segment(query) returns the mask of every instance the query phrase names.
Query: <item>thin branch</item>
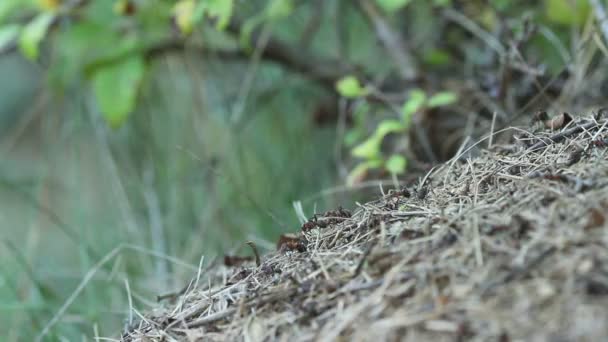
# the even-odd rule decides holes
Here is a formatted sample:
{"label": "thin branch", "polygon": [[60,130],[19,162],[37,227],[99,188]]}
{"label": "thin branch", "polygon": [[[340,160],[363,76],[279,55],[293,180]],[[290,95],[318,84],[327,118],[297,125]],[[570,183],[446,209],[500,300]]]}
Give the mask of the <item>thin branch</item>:
{"label": "thin branch", "polygon": [[[361,67],[350,65],[345,65],[343,62],[336,59],[325,59],[309,55],[302,51],[296,49],[276,39],[270,38],[265,48],[261,53],[261,59],[278,64],[307,78],[318,83],[329,90],[335,93],[334,86],[336,81],[348,74],[353,74],[362,79],[367,79],[368,77]],[[242,60],[251,58],[250,54],[243,49],[218,50],[196,45],[187,44],[183,41],[177,40],[167,40],[144,49],[147,58],[151,59],[161,55],[175,51],[181,51],[185,50],[187,45],[188,51],[192,51],[223,60]]]}
{"label": "thin branch", "polygon": [[411,80],[417,78],[417,72],[414,60],[409,54],[406,44],[397,32],[391,28],[374,2],[369,0],[358,0],[359,8],[368,20],[373,26],[378,38],[397,67],[402,78],[406,80]]}
{"label": "thin branch", "polygon": [[502,45],[499,40],[494,37],[493,35],[486,31],[478,25],[473,21],[457,11],[450,8],[446,8],[443,12],[444,16],[448,19],[460,25],[481,40],[488,46],[497,52],[500,57],[506,56],[506,49]]}
{"label": "thin branch", "polygon": [[573,135],[585,130],[588,130],[599,125],[597,122],[592,121],[580,125],[576,124],[575,126],[557,133],[551,136],[544,140],[540,140],[529,148],[530,151],[536,151],[544,149],[546,147],[555,143],[558,143]]}
{"label": "thin branch", "polygon": [[[362,66],[350,64],[339,58],[325,58],[310,54],[299,46],[294,46],[274,37],[270,37],[260,56],[261,60],[276,63],[307,78],[319,84],[335,94],[335,82],[346,75],[353,75],[362,80],[369,80],[372,76]],[[85,75],[104,65],[113,63],[133,54],[142,54],[149,59],[172,52],[190,51],[226,60],[241,60],[251,58],[251,53],[244,48],[228,49],[216,49],[200,45],[177,38],[170,38],[150,45],[136,47],[123,53],[109,58],[96,61],[88,65],[85,69]],[[387,51],[398,60],[404,75],[415,75],[414,69],[410,65],[410,61],[402,45],[376,11],[375,18],[375,25],[383,41],[390,47]],[[226,32],[236,37],[240,37],[242,24],[234,19],[226,28]],[[380,88],[388,88],[401,89],[401,83],[392,78],[385,81]],[[17,48],[16,43],[9,43],[0,51],[0,55],[12,52]],[[249,46],[255,46],[260,37],[261,32],[254,32],[249,39]],[[80,6],[87,1],[80,0],[75,2]]]}

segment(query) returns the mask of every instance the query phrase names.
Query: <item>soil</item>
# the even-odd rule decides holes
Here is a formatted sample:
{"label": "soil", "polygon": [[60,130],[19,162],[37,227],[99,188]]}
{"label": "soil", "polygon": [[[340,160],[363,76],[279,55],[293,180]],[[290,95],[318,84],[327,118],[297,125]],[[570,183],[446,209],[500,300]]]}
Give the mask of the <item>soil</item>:
{"label": "soil", "polygon": [[[341,208],[317,215],[305,223],[298,235],[281,237],[277,251],[256,259],[227,257],[226,263],[201,272],[184,292],[127,327],[122,335],[123,341],[298,341],[371,340],[452,341],[571,340],[600,341],[608,337],[608,119],[596,114],[549,123],[542,129],[511,128],[512,142],[492,147],[489,137],[460,150],[456,157],[432,170],[412,186],[387,192],[377,200],[357,206],[353,212]],[[482,146],[475,157],[470,152]]]}

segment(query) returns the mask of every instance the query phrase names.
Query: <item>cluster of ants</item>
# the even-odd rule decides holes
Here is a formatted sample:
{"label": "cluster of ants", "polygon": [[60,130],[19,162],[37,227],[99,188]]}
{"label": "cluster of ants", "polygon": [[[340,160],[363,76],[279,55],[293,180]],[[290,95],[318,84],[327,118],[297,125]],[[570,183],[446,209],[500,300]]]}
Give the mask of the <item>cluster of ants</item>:
{"label": "cluster of ants", "polygon": [[[315,228],[325,228],[329,225],[338,223],[352,216],[350,211],[341,207],[337,209],[328,211],[322,214],[314,214],[313,217],[306,222],[302,224],[301,229],[302,232],[307,232]],[[282,251],[295,251],[302,252],[306,251],[306,247],[307,241],[305,236],[301,234],[296,235],[294,234],[282,234],[277,243],[277,250]]]}
{"label": "cluster of ants", "polygon": [[[301,233],[297,234],[284,234],[279,237],[276,247],[278,251],[284,252],[291,251],[296,251],[301,253],[306,251],[308,242],[304,233],[308,232],[316,228],[322,229],[342,222],[347,219],[352,217],[352,212],[340,206],[338,209],[327,211],[321,214],[315,214],[307,221],[302,224],[301,229]],[[245,257],[225,256],[224,262],[226,266],[236,266],[248,261],[252,261],[253,257]],[[390,199],[402,197],[411,197],[410,192],[405,188],[390,191],[387,197]],[[424,198],[427,190],[425,186],[418,194],[418,198]],[[256,251],[253,252],[257,255]]]}
{"label": "cluster of ants", "polygon": [[[340,207],[337,209],[328,211],[322,214],[314,214],[313,217],[306,222],[302,224],[301,229],[302,232],[307,232],[315,228],[325,228],[329,225],[339,223],[352,216],[352,213],[348,210]],[[302,234],[294,235],[296,234],[282,234],[277,243],[277,250],[282,251],[295,251],[302,252],[306,251],[306,246],[307,242],[306,237]]]}
{"label": "cluster of ants", "polygon": [[[309,231],[315,228],[324,228],[331,224],[339,223],[352,216],[350,211],[341,207],[337,209],[328,211],[322,214],[316,214],[310,219],[302,225],[301,230],[303,232]],[[277,244],[277,250],[283,252],[292,251],[296,251],[301,253],[307,251],[307,240],[304,234],[284,234],[279,237]],[[250,256],[241,257],[241,256],[224,255],[224,264],[229,267],[239,266],[245,262],[249,262],[254,260],[254,258]],[[252,248],[256,258],[256,263],[259,267],[260,262],[259,255],[255,246],[252,242],[247,242]]]}
{"label": "cluster of ants", "polygon": [[352,213],[348,210],[340,206],[338,209],[328,211],[320,215],[314,213],[313,217],[303,224],[301,227],[302,232],[306,232],[311,230],[315,228],[325,228],[329,225],[339,223],[352,216]]}

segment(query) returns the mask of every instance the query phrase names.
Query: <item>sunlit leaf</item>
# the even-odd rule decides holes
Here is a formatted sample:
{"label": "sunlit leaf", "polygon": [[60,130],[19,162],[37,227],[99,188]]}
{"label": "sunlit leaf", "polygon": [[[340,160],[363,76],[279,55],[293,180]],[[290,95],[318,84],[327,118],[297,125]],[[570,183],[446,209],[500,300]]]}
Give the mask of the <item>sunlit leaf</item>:
{"label": "sunlit leaf", "polygon": [[208,16],[212,17],[217,18],[217,22],[216,26],[218,30],[222,30],[229,24],[232,14],[233,10],[234,2],[233,0],[206,0]]}
{"label": "sunlit leaf", "polygon": [[403,123],[404,121],[408,126],[411,120],[411,116],[422,108],[425,103],[426,99],[426,94],[422,90],[416,89],[410,92],[408,100],[404,104],[401,111]]}
{"label": "sunlit leaf", "polygon": [[145,71],[145,65],[143,57],[139,56],[133,56],[99,69],[94,74],[92,80],[93,90],[102,113],[109,124],[113,127],[117,127],[121,125],[135,108],[138,91]]}
{"label": "sunlit leaf", "polygon": [[383,139],[387,134],[391,133],[400,132],[404,130],[404,125],[401,121],[395,120],[383,120],[383,121],[379,123],[374,134],[375,137],[379,139]]}
{"label": "sunlit leaf", "polygon": [[394,12],[408,5],[412,0],[376,0],[376,3],[387,12]]}
{"label": "sunlit leaf", "polygon": [[393,174],[400,174],[404,173],[407,164],[407,160],[401,155],[394,154],[385,162],[385,166],[386,170]]}
{"label": "sunlit leaf", "polygon": [[175,24],[182,34],[186,35],[190,34],[193,30],[194,26],[194,20],[195,4],[194,0],[182,0],[177,2],[174,6],[173,11],[173,16]]}
{"label": "sunlit leaf", "polygon": [[565,0],[544,0],[545,9],[545,13],[547,17],[551,22],[564,25],[581,25],[585,23],[590,13],[590,9],[589,2],[580,0],[579,1]]}
{"label": "sunlit leaf", "polygon": [[354,98],[361,97],[367,95],[368,90],[361,86],[361,85],[357,78],[353,76],[346,76],[336,82],[336,89],[341,96],[349,98]]}
{"label": "sunlit leaf", "polygon": [[61,0],[37,0],[37,3],[39,7],[46,11],[50,11],[52,12],[57,10],[60,6],[62,2]]}
{"label": "sunlit leaf", "polygon": [[402,132],[405,128],[402,122],[395,120],[385,120],[380,122],[372,136],[360,144],[353,148],[352,152],[353,156],[366,159],[372,159],[377,158],[380,154],[380,147],[385,136],[390,133]]}
{"label": "sunlit leaf", "polygon": [[360,144],[354,147],[351,152],[353,156],[358,157],[364,159],[370,159],[378,157],[380,155],[380,151],[381,139],[379,140],[376,136],[372,136]]}
{"label": "sunlit leaf", "polygon": [[20,29],[20,26],[15,24],[10,24],[12,25],[7,25],[0,27],[0,50],[4,49],[8,44],[10,44],[18,37]]}
{"label": "sunlit leaf", "polygon": [[46,12],[40,14],[27,24],[22,31],[19,41],[19,47],[24,56],[31,60],[35,60],[39,54],[39,44],[44,38],[50,25],[52,23],[55,16],[51,12]]}
{"label": "sunlit leaf", "polygon": [[436,107],[448,105],[453,103],[457,101],[458,98],[456,94],[452,92],[447,91],[445,92],[441,92],[437,93],[431,97],[428,101],[427,106],[433,108],[431,107]]}

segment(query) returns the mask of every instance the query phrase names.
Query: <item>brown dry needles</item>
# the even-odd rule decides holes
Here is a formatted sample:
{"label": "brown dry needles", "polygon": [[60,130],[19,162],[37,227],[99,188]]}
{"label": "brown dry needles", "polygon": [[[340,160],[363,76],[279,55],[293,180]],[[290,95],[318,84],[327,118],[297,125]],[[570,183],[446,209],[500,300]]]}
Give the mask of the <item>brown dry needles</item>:
{"label": "brown dry needles", "polygon": [[340,209],[312,218],[299,235],[284,237],[278,251],[264,256],[259,267],[251,260],[233,267],[218,266],[207,271],[172,303],[158,309],[127,327],[121,338],[126,341],[293,341],[376,340],[446,341],[577,340],[595,341],[608,339],[608,122],[604,117],[575,118],[562,128],[536,133],[514,128],[516,137],[512,145],[494,146],[471,157],[467,147],[455,158],[431,171],[414,186],[390,193],[375,201],[359,205],[353,213]]}

